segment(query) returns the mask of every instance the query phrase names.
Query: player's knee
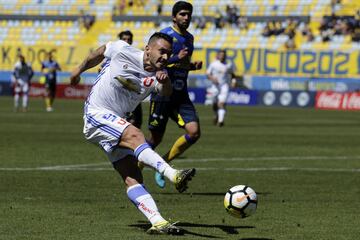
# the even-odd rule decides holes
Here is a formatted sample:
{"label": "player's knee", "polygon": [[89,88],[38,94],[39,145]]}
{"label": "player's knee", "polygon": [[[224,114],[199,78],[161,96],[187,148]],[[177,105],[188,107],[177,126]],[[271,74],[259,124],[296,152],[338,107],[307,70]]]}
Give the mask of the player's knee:
{"label": "player's knee", "polygon": [[197,129],[197,130],[192,131],[188,133],[188,136],[191,138],[192,142],[195,142],[200,138],[201,134],[200,130]]}
{"label": "player's knee", "polygon": [[225,103],[221,102],[218,103],[218,108],[223,109],[225,108]]}
{"label": "player's knee", "polygon": [[130,177],[126,177],[124,181],[127,187],[130,187],[137,184],[141,184],[142,182],[140,179],[138,180],[135,179]]}
{"label": "player's knee", "polygon": [[141,130],[131,125],[128,127],[127,127],[121,139],[122,142],[127,144],[130,147],[134,149],[136,147],[141,144],[145,142],[145,138]]}

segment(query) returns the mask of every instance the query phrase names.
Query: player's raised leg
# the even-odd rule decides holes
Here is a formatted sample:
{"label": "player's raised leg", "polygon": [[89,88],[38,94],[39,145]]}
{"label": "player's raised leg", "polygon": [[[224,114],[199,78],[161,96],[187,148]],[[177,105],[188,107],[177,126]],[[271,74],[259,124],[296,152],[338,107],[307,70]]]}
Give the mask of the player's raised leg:
{"label": "player's raised leg", "polygon": [[151,148],[149,144],[145,142],[145,138],[142,132],[137,128],[130,124],[124,131],[122,135],[121,140],[119,144],[120,146],[129,148],[134,150],[135,155],[137,159],[146,165],[150,166],[158,172],[166,177],[175,184],[176,189],[180,192],[186,191],[188,181],[190,181],[195,174],[195,169],[177,170],[173,168]]}
{"label": "player's raised leg", "polygon": [[121,176],[126,186],[127,190],[127,195],[130,200],[135,206],[150,222],[152,226],[147,232],[150,234],[163,234],[180,235],[184,234],[184,230],[180,228],[175,226],[163,218],[159,211],[155,202],[151,195],[144,186],[141,171],[137,166],[137,162],[134,156],[128,155],[127,156],[113,163],[113,166],[116,170]]}

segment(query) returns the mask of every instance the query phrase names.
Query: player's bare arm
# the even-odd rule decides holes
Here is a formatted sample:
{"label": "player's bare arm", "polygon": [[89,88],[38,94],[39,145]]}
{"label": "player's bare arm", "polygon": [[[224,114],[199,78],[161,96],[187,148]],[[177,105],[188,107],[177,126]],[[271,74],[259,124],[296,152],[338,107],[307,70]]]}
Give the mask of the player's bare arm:
{"label": "player's bare arm", "polygon": [[232,77],[230,86],[232,87],[230,88],[236,88],[237,84],[237,77],[233,71],[231,74]]}
{"label": "player's bare arm", "polygon": [[178,57],[180,60],[187,56],[188,56],[189,53],[188,48],[183,48],[183,50],[182,48],[178,54]]}
{"label": "player's bare arm", "polygon": [[172,87],[170,79],[166,71],[157,71],[156,73],[156,77],[159,83],[161,83],[156,86],[156,91],[159,95],[164,96],[170,96],[172,93]]}
{"label": "player's bare arm", "polygon": [[213,75],[211,74],[207,74],[207,78],[213,83],[217,85],[219,82],[217,78]]}
{"label": "player's bare arm", "polygon": [[71,85],[77,85],[80,81],[80,75],[87,70],[91,68],[96,66],[102,62],[105,57],[104,58],[104,53],[106,49],[106,48],[105,44],[89,54],[85,59],[78,67],[73,70],[70,77]]}

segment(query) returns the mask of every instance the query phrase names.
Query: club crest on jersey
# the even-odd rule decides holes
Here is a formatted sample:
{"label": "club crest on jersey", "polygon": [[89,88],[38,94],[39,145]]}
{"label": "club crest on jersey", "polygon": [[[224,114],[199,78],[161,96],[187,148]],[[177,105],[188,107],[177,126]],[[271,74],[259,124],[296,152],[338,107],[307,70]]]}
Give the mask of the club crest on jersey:
{"label": "club crest on jersey", "polygon": [[153,84],[154,80],[153,78],[149,77],[145,78],[144,77],[143,84],[145,87],[149,87]]}
{"label": "club crest on jersey", "polygon": [[128,79],[126,79],[119,75],[120,76],[116,76],[115,78],[118,82],[122,84],[123,88],[124,88],[130,91],[136,92],[136,93],[140,94],[140,90],[138,85],[132,81]]}

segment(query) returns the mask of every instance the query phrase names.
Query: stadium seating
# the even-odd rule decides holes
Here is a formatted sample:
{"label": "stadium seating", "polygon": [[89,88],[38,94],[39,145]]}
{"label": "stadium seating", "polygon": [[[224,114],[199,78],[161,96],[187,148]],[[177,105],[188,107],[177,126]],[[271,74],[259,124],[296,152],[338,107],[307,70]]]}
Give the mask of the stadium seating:
{"label": "stadium seating", "polygon": [[[122,30],[129,29],[134,33],[134,46],[143,48],[147,38],[155,31],[170,25],[168,21],[157,24],[152,21],[131,20],[112,22],[110,17],[114,7],[120,1],[113,0],[0,0],[0,14],[37,15],[51,15],[78,16],[80,9],[97,16],[97,21],[90,31],[86,31],[77,21],[39,20],[0,20],[0,43],[10,45],[42,45],[75,46],[80,41],[94,46],[103,44],[112,39],[116,39],[116,35]],[[194,16],[215,17],[219,11],[225,16],[226,5],[236,5],[241,16],[264,16],[268,17],[279,16],[310,16],[311,20],[309,26],[314,35],[314,41],[308,42],[300,32],[304,24],[300,23],[296,31],[295,44],[298,49],[340,49],[359,50],[360,44],[351,41],[350,35],[336,35],[329,42],[323,43],[319,29],[321,18],[334,12],[338,15],[354,16],[360,5],[360,1],[344,0],[338,5],[331,6],[331,0],[215,0],[189,1],[194,4]],[[203,29],[196,28],[195,24],[191,25],[189,31],[195,35],[195,47],[202,48],[221,48],[225,46],[229,48],[257,48],[282,49],[287,41],[289,36],[282,35],[267,37],[262,36],[262,32],[267,22],[247,22],[247,28],[240,28],[235,25],[227,24],[221,28],[217,28],[213,22],[208,22]],[[142,6],[136,2],[131,6],[125,0],[124,14],[132,16],[156,15],[157,1],[153,0],[146,0]],[[162,14],[169,17],[174,0],[164,0]]]}
{"label": "stadium seating", "polygon": [[[194,6],[194,16],[215,16],[218,9],[225,14],[226,5],[233,5],[238,7],[241,16],[247,16],[302,16],[306,15],[317,16],[323,16],[331,0],[255,0],[198,0],[194,1],[190,1]],[[143,6],[135,4],[131,6],[126,6],[124,14],[138,16],[136,15],[149,15],[151,16],[156,15],[156,4],[146,4]],[[170,16],[173,3],[173,0],[165,0],[163,4],[163,15]],[[155,1],[146,1],[149,2],[157,2]]]}
{"label": "stadium seating", "polygon": [[115,4],[115,0],[0,0],[0,14],[10,14],[33,15],[78,15],[80,10],[83,10],[97,16],[97,18],[108,17],[111,15],[112,9]]}
{"label": "stadium seating", "polygon": [[[288,39],[286,35],[273,36],[269,38],[261,36],[261,33],[266,23],[261,22],[259,23],[249,23],[247,30],[234,29],[233,27],[227,26],[221,29],[216,29],[212,24],[208,24],[209,27],[202,29],[196,29],[193,24],[188,30],[193,33],[195,38],[195,47],[202,48],[221,48],[225,46],[229,48],[257,48],[280,49],[284,48],[284,44]],[[144,47],[144,44],[148,38],[152,33],[172,24],[169,22],[162,22],[159,27],[155,27],[154,22],[121,22],[111,23],[106,30],[98,35],[97,41],[99,45],[105,43],[110,40],[116,39],[117,33],[122,30],[129,29],[134,33],[134,45],[140,48]],[[296,45],[300,49],[310,49],[314,48],[319,49],[325,49],[329,48],[334,49],[355,49],[360,49],[360,44],[351,41],[350,36],[336,36],[331,43],[323,43],[320,37],[316,37],[313,42],[306,42],[305,38],[299,33],[295,37]],[[318,24],[309,24],[317,36],[319,33],[318,29]],[[144,29],[151,29],[148,31],[144,31]]]}
{"label": "stadium seating", "polygon": [[80,34],[85,32],[85,30],[80,28],[76,22],[68,21],[37,21],[39,20],[31,21],[29,20],[25,21],[11,20],[7,21],[3,19],[0,23],[1,28],[0,33],[0,44],[17,45],[58,45],[56,46],[64,45],[68,46],[75,45],[75,42],[80,38]]}

